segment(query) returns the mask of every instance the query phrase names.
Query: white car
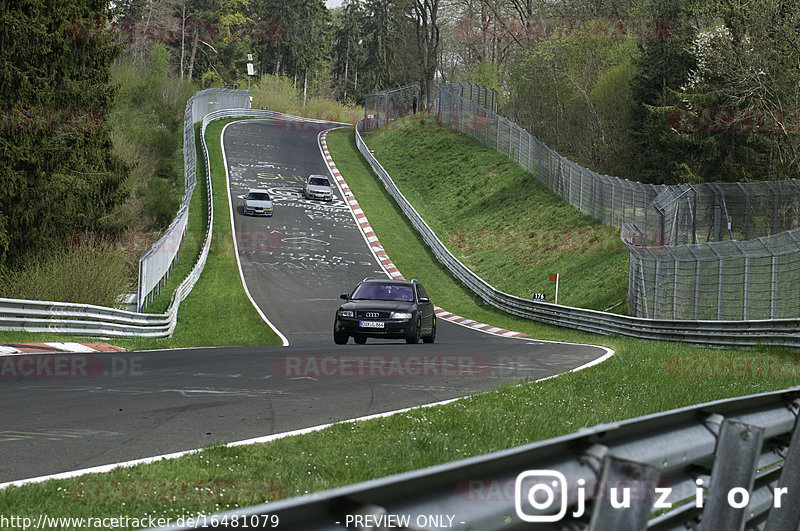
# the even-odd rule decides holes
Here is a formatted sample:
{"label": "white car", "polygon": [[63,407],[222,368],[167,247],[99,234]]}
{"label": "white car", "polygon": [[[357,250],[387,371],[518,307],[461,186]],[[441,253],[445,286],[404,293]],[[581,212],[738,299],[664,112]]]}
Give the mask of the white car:
{"label": "white car", "polygon": [[261,189],[250,189],[243,201],[243,209],[245,215],[254,214],[252,215],[273,216],[273,203],[267,190]]}
{"label": "white car", "polygon": [[307,199],[317,199],[327,201],[333,201],[333,191],[329,179],[323,175],[311,174],[306,180],[303,186],[303,196]]}

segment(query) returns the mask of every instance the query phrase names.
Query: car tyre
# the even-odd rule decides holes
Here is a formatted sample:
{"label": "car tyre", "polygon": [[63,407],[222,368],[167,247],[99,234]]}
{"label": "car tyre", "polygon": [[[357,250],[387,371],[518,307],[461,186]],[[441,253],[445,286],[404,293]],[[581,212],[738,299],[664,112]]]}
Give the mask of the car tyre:
{"label": "car tyre", "polygon": [[349,337],[347,334],[345,334],[334,332],[334,340],[335,344],[342,345],[347,344]]}
{"label": "car tyre", "polygon": [[406,344],[416,344],[420,341],[421,327],[421,319],[422,318],[418,317],[417,322],[410,334],[406,336]]}
{"label": "car tyre", "polygon": [[355,343],[361,345],[365,344],[367,341],[367,336],[357,335],[354,338]]}
{"label": "car tyre", "polygon": [[433,325],[431,331],[429,335],[422,338],[424,343],[429,344],[431,344],[435,342],[436,332],[436,321],[434,318]]}

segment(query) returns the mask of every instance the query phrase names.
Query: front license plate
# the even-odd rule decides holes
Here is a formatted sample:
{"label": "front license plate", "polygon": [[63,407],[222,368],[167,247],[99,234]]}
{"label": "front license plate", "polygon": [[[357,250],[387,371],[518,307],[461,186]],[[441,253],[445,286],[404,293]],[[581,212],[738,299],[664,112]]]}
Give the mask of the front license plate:
{"label": "front license plate", "polygon": [[360,321],[360,327],[365,328],[384,328],[384,322],[368,321]]}

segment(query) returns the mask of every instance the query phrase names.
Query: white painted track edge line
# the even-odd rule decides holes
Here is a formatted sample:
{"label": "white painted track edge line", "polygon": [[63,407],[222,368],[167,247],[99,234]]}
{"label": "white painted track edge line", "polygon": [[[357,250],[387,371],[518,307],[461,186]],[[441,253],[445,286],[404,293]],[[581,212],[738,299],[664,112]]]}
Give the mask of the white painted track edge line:
{"label": "white painted track edge line", "polygon": [[[105,473],[115,469],[153,463],[163,460],[174,459],[200,452],[204,449],[191,449],[183,451],[126,461],[48,475],[0,483],[0,491],[10,487],[18,487],[30,484],[40,483],[50,480],[68,479],[94,473]],[[288,437],[321,431],[337,424],[341,424],[361,422],[379,418],[384,418],[414,410],[445,405],[472,397],[477,395],[469,395],[462,397],[456,398],[369,415],[316,426],[227,443],[226,447],[235,447],[253,444],[262,444]],[[598,346],[606,352],[603,356],[585,364],[565,372],[534,380],[533,383],[537,383],[571,373],[580,371],[606,361],[615,353],[608,347]]]}
{"label": "white painted track edge line", "polygon": [[220,144],[226,180],[226,192],[228,199],[231,229],[231,237],[232,237],[237,266],[241,283],[245,293],[251,303],[265,323],[282,339],[282,346],[288,346],[289,342],[287,338],[267,317],[256,303],[248,289],[243,272],[239,255],[238,246],[235,228],[229,174],[226,155],[224,145],[224,134],[228,126],[245,120],[239,120],[228,123],[224,126],[220,134]]}

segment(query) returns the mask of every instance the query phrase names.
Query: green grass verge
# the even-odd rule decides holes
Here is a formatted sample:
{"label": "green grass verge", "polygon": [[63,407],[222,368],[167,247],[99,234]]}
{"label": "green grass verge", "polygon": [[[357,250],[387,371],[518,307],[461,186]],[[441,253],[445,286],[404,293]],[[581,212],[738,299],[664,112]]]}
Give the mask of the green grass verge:
{"label": "green grass verge", "polygon": [[[163,339],[130,338],[109,340],[114,344],[130,350],[139,350],[210,346],[244,346],[281,345],[281,340],[261,318],[242,289],[232,244],[227,186],[219,139],[223,126],[233,120],[213,122],[206,130],[206,141],[211,159],[213,197],[215,213],[212,246],[203,273],[188,297],[181,303],[177,327],[172,337]],[[205,206],[207,193],[203,178],[202,151],[198,153],[198,187],[193,195],[188,231],[176,267],[167,286],[150,307],[151,311],[165,311],[172,293],[192,268],[202,247],[207,215]],[[34,334],[22,332],[1,332],[0,339],[2,343],[60,341],[86,341],[86,338],[53,334]],[[199,131],[196,136],[199,143]]]}
{"label": "green grass verge", "polygon": [[503,314],[480,303],[439,265],[405,221],[354,146],[351,129],[329,133],[327,142],[335,160],[391,258],[406,276],[420,278],[440,306],[464,316],[531,334],[535,337],[598,343],[614,349],[617,354],[600,365],[545,381],[506,385],[445,406],[418,409],[392,417],[353,424],[339,424],[320,432],[247,447],[227,448],[217,444],[189,457],[96,475],[10,489],[0,493],[0,513],[37,517],[41,512],[54,516],[87,516],[172,517],[220,511],[339,486],[498,450],[571,432],[579,428],[711,400],[785,388],[798,383],[798,356],[794,351],[778,349],[702,349],[688,345],[598,336],[552,327]]}

